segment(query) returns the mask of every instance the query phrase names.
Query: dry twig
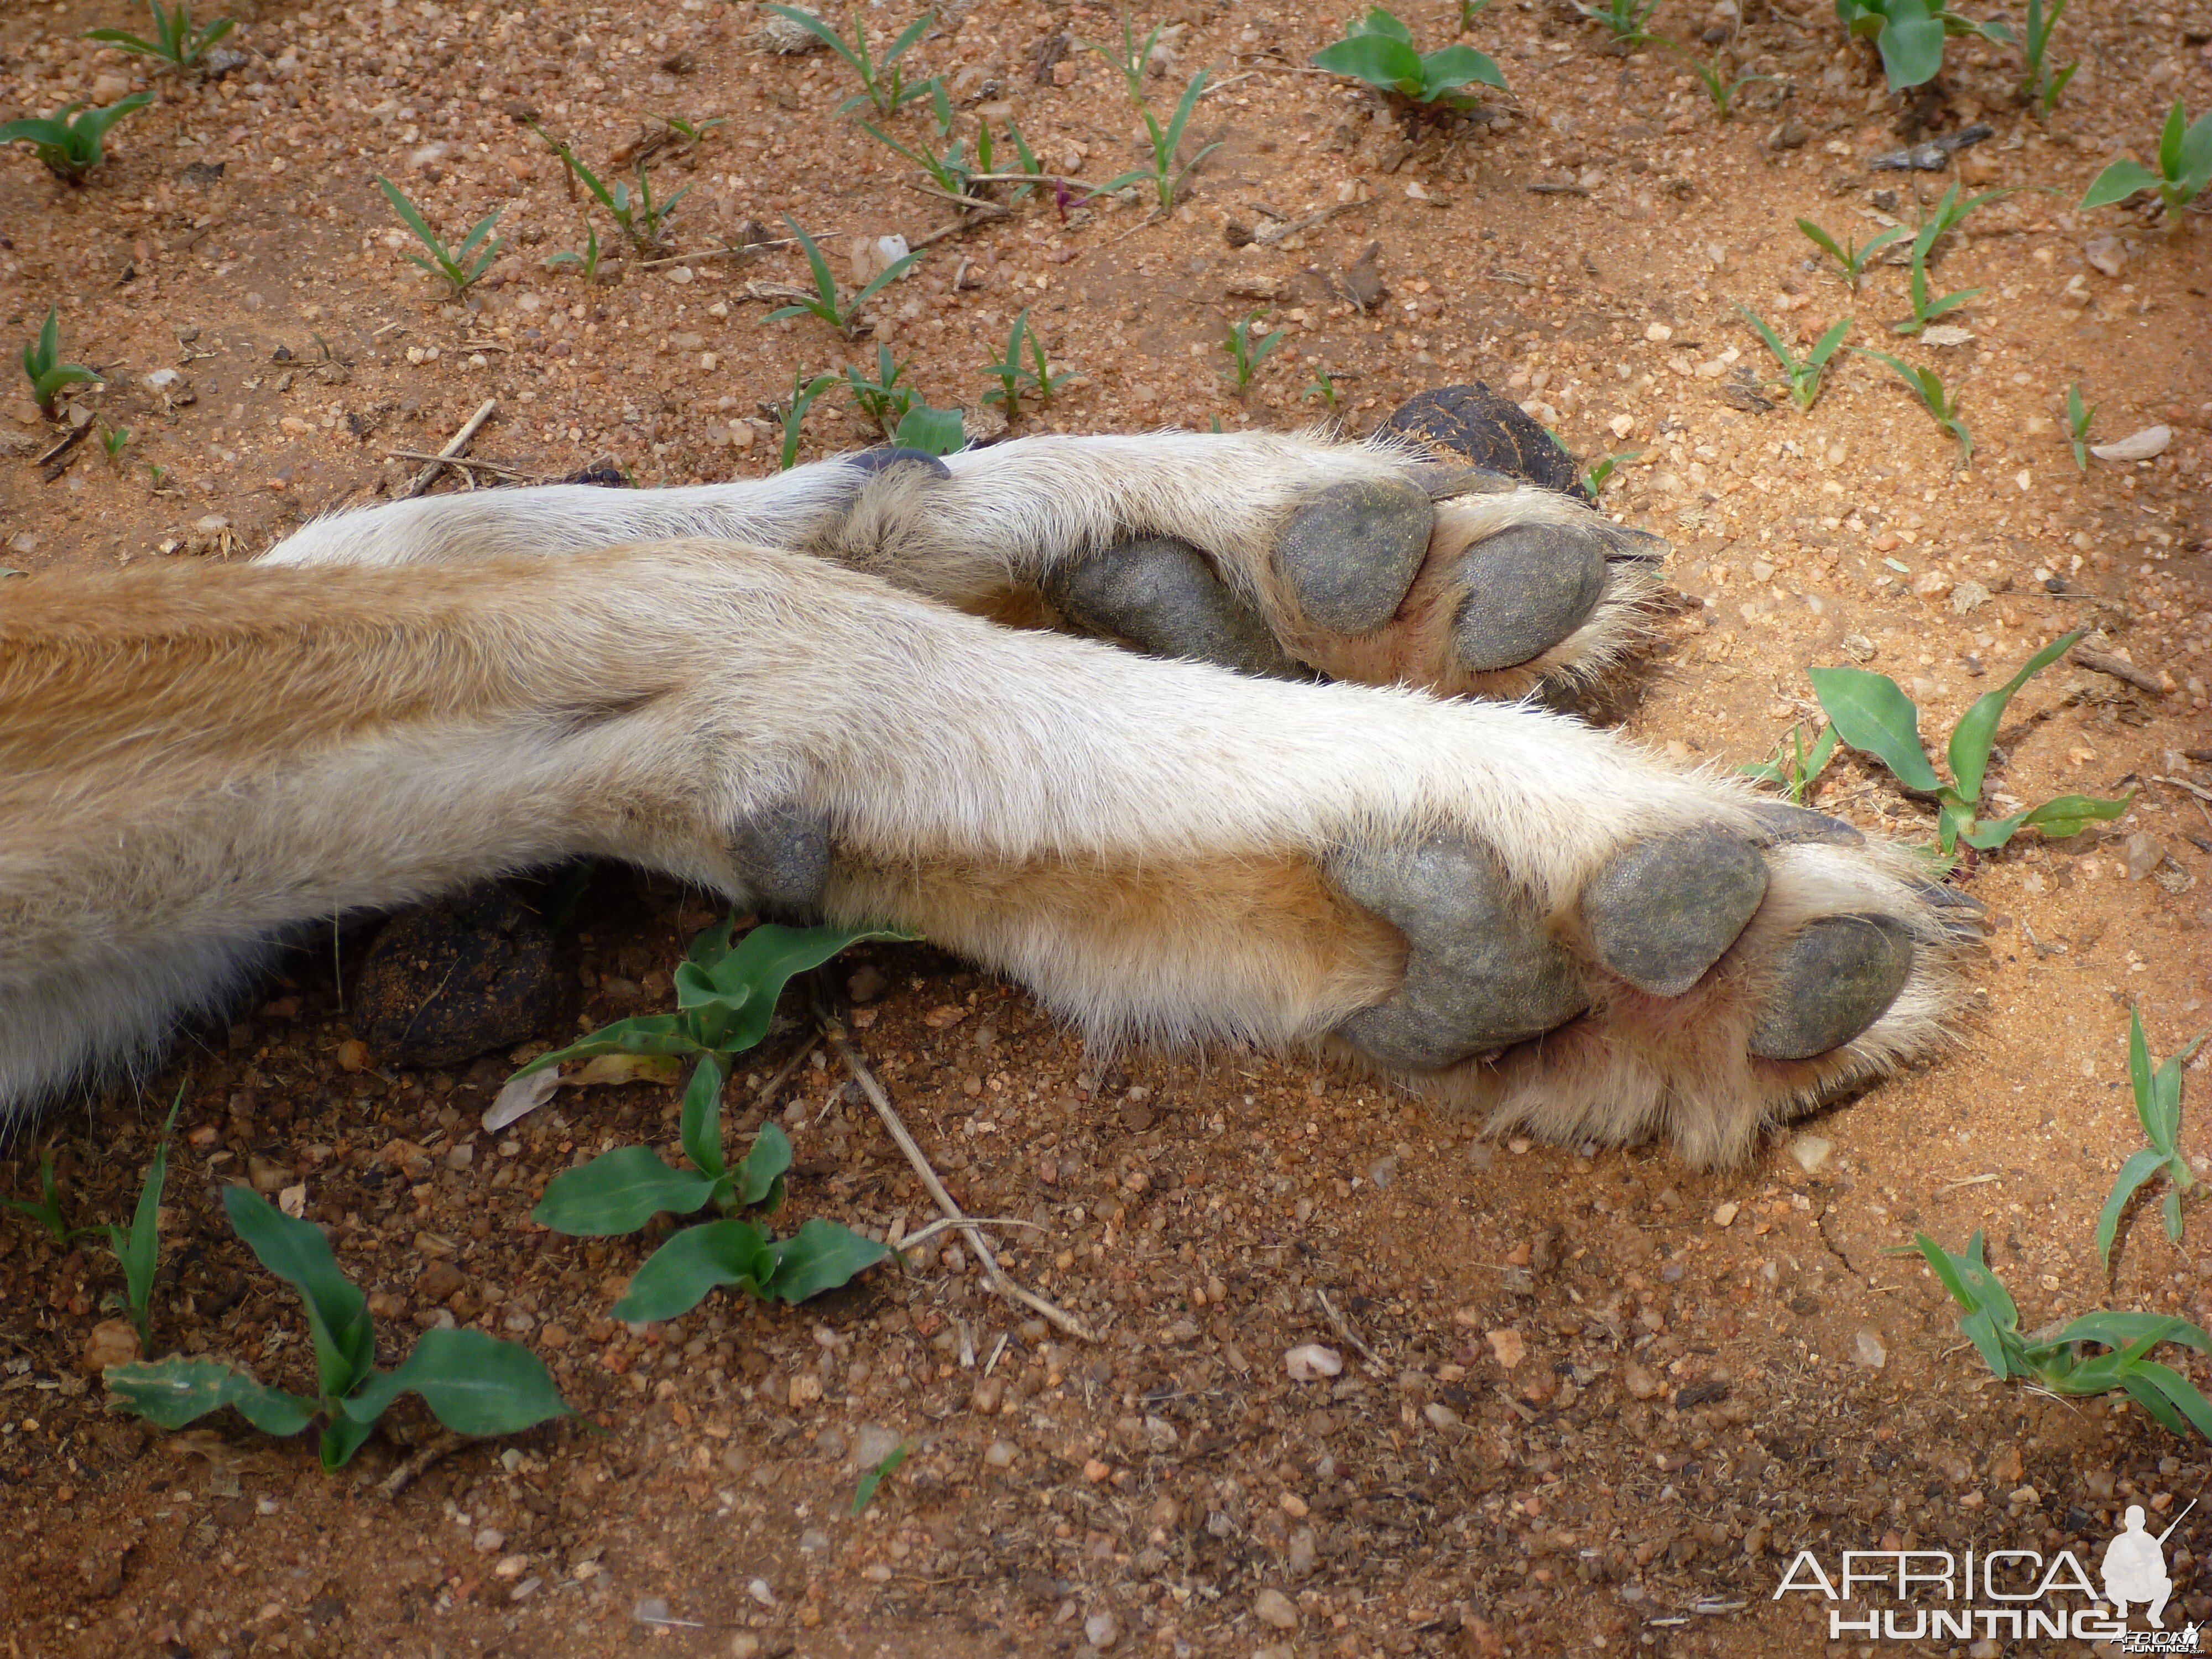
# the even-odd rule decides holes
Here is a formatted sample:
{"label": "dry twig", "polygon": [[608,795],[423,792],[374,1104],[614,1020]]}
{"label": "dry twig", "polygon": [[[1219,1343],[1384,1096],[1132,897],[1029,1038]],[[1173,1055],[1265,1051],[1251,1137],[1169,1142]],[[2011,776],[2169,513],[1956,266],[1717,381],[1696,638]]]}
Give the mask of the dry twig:
{"label": "dry twig", "polygon": [[1040,1315],[1060,1329],[1088,1343],[1097,1340],[1080,1322],[1049,1302],[1013,1282],[1004,1272],[974,1219],[968,1218],[947,1193],[928,1160],[903,1123],[888,1096],[846,1036],[844,1028],[817,1000],[815,1010],[824,1039],[866,1094],[888,1131],[947,1220],[954,1224],[974,1249],[988,1283],[996,1292]]}
{"label": "dry twig", "polygon": [[[455,435],[396,498],[401,500],[412,499],[422,494],[443,467],[453,464],[497,409],[496,399],[486,399]],[[465,469],[457,467],[465,479],[468,476]]]}
{"label": "dry twig", "polygon": [[428,1443],[415,1450],[378,1485],[379,1494],[388,1499],[394,1498],[435,1462],[470,1443],[471,1437],[441,1429]]}

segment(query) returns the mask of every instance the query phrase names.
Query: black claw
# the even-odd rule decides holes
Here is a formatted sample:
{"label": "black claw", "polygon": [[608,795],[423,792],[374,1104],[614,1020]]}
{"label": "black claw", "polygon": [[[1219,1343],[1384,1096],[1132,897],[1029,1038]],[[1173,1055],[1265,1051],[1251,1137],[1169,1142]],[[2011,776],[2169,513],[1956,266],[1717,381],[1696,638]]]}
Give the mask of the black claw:
{"label": "black claw", "polygon": [[951,471],[938,456],[919,449],[885,445],[872,447],[842,458],[845,464],[872,476],[885,472],[900,466],[916,465],[925,468],[934,477],[941,480],[951,477]]}
{"label": "black claw", "polygon": [[1914,962],[1914,945],[1908,930],[1893,918],[1869,915],[1829,916],[1810,923],[1784,945],[1774,960],[1779,983],[1750,1033],[1749,1053],[1759,1058],[1781,1060],[1808,1059],[1842,1046],[1860,1036],[1882,1017],[1908,981]]}
{"label": "black claw", "polygon": [[773,918],[802,921],[818,915],[830,875],[831,845],[827,817],[791,805],[767,809],[740,823],[730,839],[729,850],[732,866],[749,890],[757,910]]}
{"label": "black claw", "polygon": [[1506,529],[1476,544],[1466,554],[1462,569],[1468,589],[1454,626],[1454,643],[1458,658],[1468,669],[1481,671],[1507,668],[1531,660],[1571,635],[1595,610],[1606,588],[1605,559],[1598,539],[1579,527],[1528,525]]}
{"label": "black claw", "polygon": [[1261,616],[1224,585],[1210,562],[1193,546],[1170,538],[1148,538],[1117,545],[1097,556],[1055,571],[1045,583],[1045,596],[1077,626],[1089,632],[1127,639],[1153,655],[1201,660],[1270,678],[1309,678],[1307,672],[1288,659]]}
{"label": "black claw", "polygon": [[1782,845],[1812,843],[1855,847],[1863,844],[1862,833],[1847,822],[1813,810],[1771,801],[1753,803],[1749,810],[1768,833],[1761,845]]}
{"label": "black claw", "polygon": [[1487,851],[1463,840],[1437,837],[1413,847],[1341,853],[1329,862],[1330,877],[1352,901],[1382,916],[1408,939],[1406,979],[1390,999],[1343,1022],[1338,1033],[1380,1062],[1412,1070],[1436,1070],[1485,1052],[1541,1036],[1581,1014],[1589,1001],[1570,957],[1510,888]]}
{"label": "black claw", "polygon": [[1598,958],[1606,968],[1650,994],[1674,997],[1689,990],[1731,945],[1758,909],[1767,888],[1766,864],[1751,847],[1723,830],[1704,827],[1637,844],[1614,858],[1585,891],[1583,905]]}
{"label": "black claw", "polygon": [[1400,478],[1344,482],[1320,489],[1296,510],[1276,546],[1276,563],[1309,620],[1338,633],[1363,634],[1380,628],[1395,615],[1425,560],[1435,515],[1427,491],[1413,481]]}

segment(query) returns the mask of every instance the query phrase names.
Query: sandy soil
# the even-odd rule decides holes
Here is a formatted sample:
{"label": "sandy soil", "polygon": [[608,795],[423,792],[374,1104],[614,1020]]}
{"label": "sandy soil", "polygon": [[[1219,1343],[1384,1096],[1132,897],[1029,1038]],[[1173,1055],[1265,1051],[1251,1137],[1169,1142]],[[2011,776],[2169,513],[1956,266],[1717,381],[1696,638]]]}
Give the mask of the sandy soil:
{"label": "sandy soil", "polygon": [[[1737,1655],[1873,1651],[1828,1639],[1826,1603],[1770,1598],[1799,1548],[1975,1547],[2100,1553],[2130,1501],[2171,1516],[2207,1488],[2203,1445],[2133,1410],[2032,1395],[1990,1380],[1917,1261],[1895,1251],[1983,1229],[2030,1323],[2098,1305],[2212,1315],[2202,1217],[2173,1246],[2140,1213],[2107,1286],[2091,1246],[2094,1214],[2120,1159],[2140,1143],[2124,1085],[2130,1003],[2163,1054],[2209,1022],[2211,276],[2202,225],[2069,210],[2122,146],[2145,148],[2166,104],[2212,105],[2212,14],[2202,5],[2069,11],[2059,31],[2080,75],[2046,124],[2010,97],[2014,55],[1954,40],[1942,100],[1904,112],[1821,8],[1740,27],[1668,0],[1661,27],[1717,32],[1751,86],[1719,124],[1701,88],[1656,46],[1623,55],[1595,27],[1537,3],[1496,4],[1475,21],[1511,87],[1483,124],[1409,136],[1364,93],[1300,67],[1336,27],[1313,9],[1189,6],[1171,25],[1155,104],[1209,67],[1192,134],[1219,146],[1171,218],[1133,204],[1024,204],[962,228],[917,173],[836,112],[849,75],[824,53],[781,57],[724,0],[512,11],[392,1],[238,7],[233,70],[117,130],[98,175],[61,186],[19,151],[0,159],[0,313],[27,339],[58,304],[66,356],[106,374],[94,434],[43,479],[58,435],[21,394],[0,409],[0,564],[245,557],[308,516],[404,488],[417,465],[487,399],[497,410],[470,452],[526,477],[612,460],[641,485],[771,469],[793,377],[896,352],[932,403],[981,409],[981,368],[1028,307],[1056,362],[1077,373],[1021,429],[1285,424],[1319,418],[1325,368],[1364,430],[1415,390],[1478,375],[1523,398],[1580,455],[1638,449],[1605,503],[1670,538],[1686,601],[1628,691],[1601,713],[1674,755],[1720,766],[1756,759],[1812,711],[1806,666],[1860,659],[1899,677],[1942,730],[2034,646],[2077,624],[2099,629],[2143,684],[2062,664],[2025,691],[2001,736],[2000,800],[2136,791],[2127,818],[2069,842],[2027,837],[1961,876],[1993,922],[1973,1019],[1943,1062],[1813,1120],[1748,1168],[1700,1176],[1654,1152],[1486,1139],[1369,1083],[1274,1060],[1092,1059],[1011,989],[921,946],[873,947],[868,1061],[973,1212],[1035,1223],[1001,1230],[1012,1269],[1103,1334],[1066,1341],[993,1297],[955,1247],[793,1312],[717,1297],[681,1322],[635,1331],[606,1312],[647,1239],[559,1240],[526,1218],[560,1167],[636,1138],[673,1141],[673,1091],[646,1084],[564,1095],[506,1138],[475,1132],[507,1054],[448,1071],[396,1068],[354,1048],[343,991],[366,935],[307,957],[136,1097],[79,1110],[0,1158],[0,1191],[27,1195],[49,1139],[76,1221],[122,1218],[182,1083],[155,1337],[161,1348],[234,1356],[295,1384],[306,1372],[296,1309],[236,1245],[216,1195],[222,1181],[307,1186],[310,1214],[374,1298],[387,1362],[417,1328],[450,1320],[532,1343],[583,1416],[435,1462],[396,1498],[376,1487],[408,1449],[381,1438],[326,1477],[303,1445],[225,1420],[166,1437],[109,1415],[79,1364],[120,1277],[103,1251],[0,1218],[0,1641],[10,1655]],[[1941,369],[1975,436],[1972,469],[1884,368],[1845,357],[1809,416],[1740,389],[1767,361],[1740,301],[1804,341],[1848,312],[1857,343],[1894,346],[1905,273],[1887,265],[1854,301],[1791,226],[1795,216],[1864,237],[1953,176],[1869,171],[1902,128],[1996,133],[1960,164],[1969,184],[2016,191],[1950,239],[1937,286],[1983,290],[1952,319],[1972,337],[1897,348]],[[1066,35],[1106,38],[1100,6],[989,3],[948,9],[915,58],[1052,168],[1101,180],[1141,159],[1119,77]],[[666,1006],[669,969],[708,915],[693,897],[601,872],[562,940],[558,1036]],[[751,1107],[790,1124],[801,1158],[789,1218],[925,1219],[927,1200],[842,1075],[816,1054]],[[559,167],[517,117],[533,112],[596,167],[659,131],[655,113],[724,117],[649,158],[658,191],[689,185],[664,257],[611,258],[605,281],[546,270],[582,245]],[[763,325],[754,286],[799,280],[788,248],[724,252],[788,211],[830,244],[950,228],[855,343],[811,319]],[[124,93],[137,68],[79,33],[142,19],[117,1],[18,3],[0,18],[0,116]],[[464,305],[408,265],[374,177],[400,179],[448,235],[501,209],[500,259]],[[1825,778],[1823,809],[1914,839],[1931,833],[1922,807],[1854,759]],[[2073,380],[2113,440],[2157,422],[2172,431],[2157,459],[2076,471],[2062,403]],[[2212,1616],[2212,1510],[2185,1520],[2166,1547],[2179,1608]],[[1231,321],[1261,308],[1286,337],[1242,399],[1223,376]],[[810,417],[803,456],[871,440],[841,394]],[[857,1520],[859,1460],[911,1438],[915,1452]],[[759,1053],[757,1090],[810,1037],[794,1011]],[[1319,1341],[1343,1356],[1333,1381],[1293,1382],[1284,1355]]]}

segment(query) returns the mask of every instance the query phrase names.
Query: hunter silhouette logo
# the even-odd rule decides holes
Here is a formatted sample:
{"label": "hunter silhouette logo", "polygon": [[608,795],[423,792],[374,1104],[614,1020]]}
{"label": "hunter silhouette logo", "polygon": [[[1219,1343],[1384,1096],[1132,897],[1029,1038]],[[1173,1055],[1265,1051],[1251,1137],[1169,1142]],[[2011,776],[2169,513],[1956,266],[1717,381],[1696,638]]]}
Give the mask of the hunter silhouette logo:
{"label": "hunter silhouette logo", "polygon": [[[2027,1641],[2039,1637],[2110,1643],[2121,1653],[2201,1653],[2201,1632],[2194,1621],[2180,1631],[2166,1631],[2163,1617],[2175,1589],[2166,1565],[2165,1546],[2197,1502],[2193,1499],[2161,1533],[2148,1533],[2143,1507],[2131,1504],[2124,1512],[2123,1530],[2106,1545],[2101,1560],[2102,1594],[2073,1551],[2063,1550],[2047,1559],[2038,1551],[2013,1549],[1845,1551],[1833,1578],[1812,1551],[1800,1551],[1790,1561],[1771,1599],[1808,1591],[1837,1605],[1828,1609],[1829,1640],[1917,1642],[1950,1638]],[[2130,1609],[2138,1610],[2151,1628],[2130,1630]],[[1875,1607],[1867,1598],[1878,1589],[1889,1605]]]}

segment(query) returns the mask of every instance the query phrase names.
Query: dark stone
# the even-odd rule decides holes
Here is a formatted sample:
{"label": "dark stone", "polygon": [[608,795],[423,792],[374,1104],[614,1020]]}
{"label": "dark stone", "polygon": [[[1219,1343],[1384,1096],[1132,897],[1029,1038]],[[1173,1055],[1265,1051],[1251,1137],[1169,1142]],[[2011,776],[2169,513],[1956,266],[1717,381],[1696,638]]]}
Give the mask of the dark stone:
{"label": "dark stone", "polygon": [[1304,615],[1314,623],[1340,633],[1361,634],[1380,628],[1395,615],[1425,560],[1435,517],[1427,489],[1407,478],[1346,482],[1328,486],[1307,499],[1293,514],[1275,550],[1276,566],[1291,588]]}
{"label": "dark stone", "polygon": [[492,883],[392,918],[371,946],[349,1010],[354,1029],[386,1064],[451,1066],[538,1035],[554,1018],[559,1006],[551,934],[541,919],[504,887]]}
{"label": "dark stone", "polygon": [[1126,639],[1153,655],[1206,661],[1256,675],[1280,678],[1298,677],[1304,672],[1289,659],[1260,615],[1224,584],[1211,562],[1187,543],[1159,537],[1121,544],[1091,559],[1056,570],[1046,583],[1045,596],[1078,627],[1091,633]]}
{"label": "dark stone", "polygon": [[1515,894],[1487,849],[1458,838],[1438,836],[1412,846],[1340,852],[1328,863],[1328,875],[1348,898],[1392,922],[1410,945],[1405,981],[1389,1000],[1343,1022],[1337,1032],[1383,1064],[1429,1071],[1552,1030],[1585,1010],[1589,1000],[1570,955],[1546,930],[1541,919]]}
{"label": "dark stone", "polygon": [[1677,997],[1692,987],[1730,946],[1758,908],[1768,885],[1765,863],[1752,848],[1723,830],[1702,827],[1635,844],[1612,860],[1583,894],[1583,908],[1600,963],[1638,988],[1655,995]]}
{"label": "dark stone", "polygon": [[1595,610],[1605,590],[1607,573],[1601,539],[1580,527],[1529,525],[1506,529],[1470,547],[1461,567],[1468,589],[1454,626],[1454,645],[1461,660],[1472,670],[1501,669],[1531,660],[1571,635]]}
{"label": "dark stone", "polygon": [[1420,392],[1394,412],[1379,429],[1383,434],[1412,439],[1480,468],[1506,474],[1594,504],[1581,485],[1574,460],[1518,404],[1478,382]]}
{"label": "dark stone", "polygon": [[1906,983],[1912,967],[1915,947],[1908,930],[1893,919],[1870,914],[1826,917],[1812,922],[1783,945],[1775,962],[1780,981],[1753,1028],[1748,1049],[1756,1057],[1776,1060],[1807,1059],[1827,1052],[1856,1038],[1881,1017]]}

